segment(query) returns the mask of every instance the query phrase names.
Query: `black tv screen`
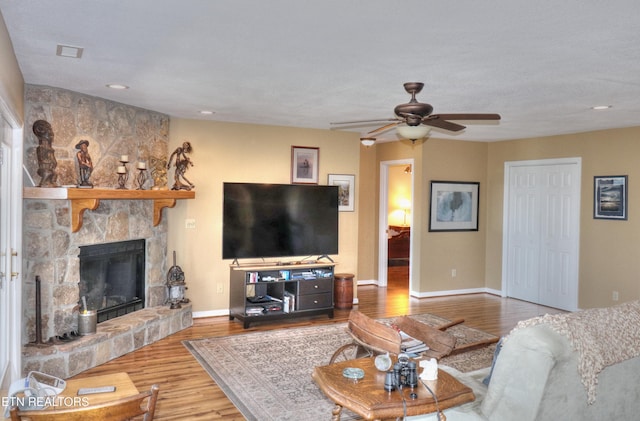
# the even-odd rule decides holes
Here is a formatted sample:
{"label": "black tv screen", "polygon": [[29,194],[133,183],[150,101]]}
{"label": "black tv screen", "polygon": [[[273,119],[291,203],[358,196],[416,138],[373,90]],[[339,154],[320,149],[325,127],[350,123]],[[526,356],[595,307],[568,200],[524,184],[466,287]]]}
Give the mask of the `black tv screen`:
{"label": "black tv screen", "polygon": [[223,183],[223,259],[306,256],[338,254],[338,186],[332,186],[242,183]]}

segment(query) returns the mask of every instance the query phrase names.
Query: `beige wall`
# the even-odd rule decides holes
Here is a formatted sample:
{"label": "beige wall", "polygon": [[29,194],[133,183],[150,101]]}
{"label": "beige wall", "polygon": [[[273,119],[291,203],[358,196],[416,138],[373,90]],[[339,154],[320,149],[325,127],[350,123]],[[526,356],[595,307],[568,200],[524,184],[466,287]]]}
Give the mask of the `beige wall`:
{"label": "beige wall", "polygon": [[11,113],[12,117],[18,119],[22,124],[24,108],[23,104],[24,90],[24,81],[16,59],[3,17],[0,12],[0,61],[2,64],[2,70],[0,73],[0,107],[6,106],[8,110],[3,110]]}
{"label": "beige wall", "polygon": [[[378,212],[378,173],[377,150],[377,146],[367,147],[360,145],[360,158],[359,177],[355,180],[359,191],[359,195],[358,222],[359,226],[358,235],[358,267],[357,271],[359,280],[365,280],[369,281],[377,279],[377,260],[378,252],[377,242]],[[357,294],[356,288],[354,291]]]}
{"label": "beige wall", "polygon": [[[369,220],[370,227],[377,239],[378,217],[377,204],[380,162],[404,159],[414,159],[413,176],[414,187],[412,236],[413,240],[412,278],[412,293],[418,296],[445,291],[475,288],[484,288],[486,223],[484,223],[486,204],[484,186],[486,182],[487,160],[487,144],[480,142],[470,142],[436,139],[429,138],[426,143],[413,145],[409,142],[397,142],[381,143],[369,149],[375,148],[375,164],[368,165],[375,168],[375,174],[370,174],[371,182],[375,184],[376,202],[360,212],[361,224],[364,217]],[[481,183],[480,193],[479,232],[428,232],[430,180],[461,181],[477,181]],[[377,262],[378,244],[374,240],[371,245],[375,250],[375,259],[367,260],[360,258],[360,272],[370,274],[372,279],[377,279]],[[456,269],[457,274],[455,278],[451,278],[451,269]],[[361,249],[359,256],[366,252]],[[364,151],[363,157],[370,152]]]}
{"label": "beige wall", "polygon": [[[187,171],[187,176],[195,185],[196,199],[180,201],[175,208],[164,212],[170,225],[168,251],[177,250],[177,264],[184,269],[188,288],[187,295],[192,301],[194,312],[214,312],[228,309],[229,275],[230,260],[222,260],[222,186],[224,181],[276,183],[290,184],[291,180],[291,146],[319,147],[319,184],[327,185],[327,174],[355,174],[357,183],[360,178],[358,172],[360,147],[358,134],[336,131],[213,122],[179,119],[171,119],[169,151],[172,151],[186,140],[191,142],[193,149],[191,156],[195,165]],[[336,271],[354,273],[358,278],[358,218],[360,189],[356,187],[355,212],[339,212],[339,255],[331,257],[337,262]],[[196,229],[185,229],[185,219],[195,219]],[[218,288],[222,288],[223,292],[218,294]],[[243,262],[253,261],[246,258]]]}
{"label": "beige wall", "polygon": [[[422,228],[414,231],[423,244],[420,252],[421,266],[418,279],[414,278],[414,285],[419,285],[417,290],[422,293],[463,289],[484,288],[486,222],[486,204],[487,143],[434,139],[430,139],[422,146],[423,163],[420,167],[416,164],[414,172],[420,169],[421,191],[421,198],[415,202],[415,215],[420,205]],[[458,232],[429,232],[430,181],[460,181],[479,182],[479,230]],[[452,269],[456,269],[456,276],[452,278]]]}
{"label": "beige wall", "polygon": [[[640,176],[638,161],[640,154],[640,128],[629,128],[550,137],[492,143],[488,144],[488,193],[487,202],[490,206],[487,211],[486,280],[487,287],[501,289],[503,189],[504,163],[510,161],[572,157],[582,157],[582,171],[579,276],[579,307],[588,308],[612,305],[612,291],[619,291],[619,302],[638,299],[640,295],[640,191],[637,187]],[[628,175],[629,200],[627,221],[603,220],[593,220],[593,177],[605,175]]]}
{"label": "beige wall", "polygon": [[[429,295],[444,291],[484,288],[501,291],[502,273],[502,244],[504,163],[510,161],[578,157],[582,158],[581,221],[579,284],[579,307],[586,308],[613,305],[612,292],[619,291],[619,302],[640,299],[640,247],[640,196],[635,188],[635,180],[640,179],[640,167],[636,164],[640,153],[640,128],[627,128],[542,138],[486,143],[431,139],[419,147],[408,148],[401,142],[379,144],[362,152],[361,171],[365,166],[374,186],[360,187],[363,191],[368,189],[377,199],[360,212],[361,227],[367,221],[368,233],[373,232],[367,250],[360,249],[359,256],[371,256],[359,261],[359,272],[367,275],[367,279],[377,279],[377,203],[380,161],[414,158],[414,202],[412,231],[414,235],[413,292],[417,295]],[[428,232],[430,180],[480,181],[479,232]],[[628,221],[593,220],[593,177],[597,175],[629,175]],[[457,276],[452,278],[450,269],[456,269]]]}

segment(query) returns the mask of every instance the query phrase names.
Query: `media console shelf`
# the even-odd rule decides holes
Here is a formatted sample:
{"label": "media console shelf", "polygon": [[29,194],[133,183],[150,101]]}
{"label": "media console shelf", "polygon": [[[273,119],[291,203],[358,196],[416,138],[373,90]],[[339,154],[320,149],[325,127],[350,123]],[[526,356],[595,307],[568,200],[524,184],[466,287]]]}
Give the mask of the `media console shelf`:
{"label": "media console shelf", "polygon": [[23,199],[62,200],[70,200],[71,204],[72,232],[77,232],[82,226],[84,210],[95,210],[99,205],[100,200],[154,200],[154,210],[153,225],[157,226],[162,220],[162,209],[166,207],[174,207],[177,199],[195,199],[195,191],[159,190],[129,190],[125,189],[75,188],[55,187],[51,188],[35,187],[23,187]]}
{"label": "media console shelf", "polygon": [[229,319],[232,320],[236,318],[242,322],[245,329],[249,327],[250,323],[326,314],[333,319],[334,309],[334,264],[318,263],[305,264],[258,266],[231,266],[230,286]]}

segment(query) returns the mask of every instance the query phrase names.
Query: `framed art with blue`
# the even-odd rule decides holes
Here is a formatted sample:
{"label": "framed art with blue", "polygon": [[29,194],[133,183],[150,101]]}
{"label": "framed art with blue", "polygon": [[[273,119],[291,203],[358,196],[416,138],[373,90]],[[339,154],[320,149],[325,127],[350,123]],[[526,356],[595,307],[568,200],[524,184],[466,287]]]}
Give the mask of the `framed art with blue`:
{"label": "framed art with blue", "polygon": [[429,231],[478,231],[479,184],[479,182],[439,181],[431,181]]}

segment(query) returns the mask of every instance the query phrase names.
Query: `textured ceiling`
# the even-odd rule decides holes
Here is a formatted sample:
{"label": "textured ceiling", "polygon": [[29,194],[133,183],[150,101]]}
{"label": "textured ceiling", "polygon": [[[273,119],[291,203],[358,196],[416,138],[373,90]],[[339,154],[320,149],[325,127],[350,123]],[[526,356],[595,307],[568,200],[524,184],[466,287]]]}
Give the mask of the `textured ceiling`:
{"label": "textured ceiling", "polygon": [[[434,113],[500,113],[503,119],[497,124],[469,124],[466,130],[453,135],[434,130],[432,137],[490,141],[561,134],[640,125],[640,3],[636,0],[603,1],[497,0],[348,0],[99,0],[0,0],[0,10],[6,23],[25,82],[68,89],[184,118],[328,129],[331,122],[393,117],[393,106],[410,100],[403,88],[403,82],[417,81],[426,83],[417,100],[434,105]],[[56,56],[57,44],[83,47],[81,59]],[[131,86],[123,92],[105,88],[109,82]],[[363,134],[380,124],[348,127]],[[608,110],[594,111],[589,108],[596,105],[612,105]],[[212,116],[200,116],[198,110],[213,110]],[[393,130],[383,136],[394,140]]]}

